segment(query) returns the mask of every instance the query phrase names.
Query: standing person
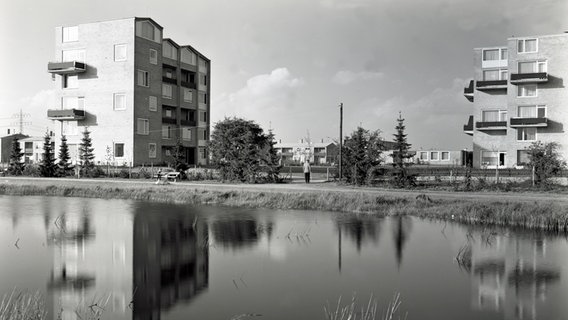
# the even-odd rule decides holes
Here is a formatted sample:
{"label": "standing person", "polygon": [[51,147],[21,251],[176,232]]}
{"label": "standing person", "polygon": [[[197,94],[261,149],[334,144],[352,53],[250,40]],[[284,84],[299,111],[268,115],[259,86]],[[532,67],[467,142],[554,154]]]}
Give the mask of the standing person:
{"label": "standing person", "polygon": [[305,177],[305,183],[310,183],[310,177],[311,169],[310,165],[309,160],[305,160],[303,167],[303,169]]}

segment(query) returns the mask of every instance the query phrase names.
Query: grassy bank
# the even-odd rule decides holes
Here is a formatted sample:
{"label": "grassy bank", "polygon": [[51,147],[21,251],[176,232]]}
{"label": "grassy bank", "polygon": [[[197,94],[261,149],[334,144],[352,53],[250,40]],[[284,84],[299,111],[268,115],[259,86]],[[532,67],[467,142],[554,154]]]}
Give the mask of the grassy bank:
{"label": "grassy bank", "polygon": [[424,195],[413,198],[406,196],[385,196],[361,192],[330,192],[316,191],[308,192],[235,190],[231,191],[216,190],[215,187],[200,188],[145,185],[89,184],[81,184],[73,185],[61,183],[0,183],[0,195],[36,195],[114,199],[125,199],[195,205],[219,205],[223,206],[280,209],[317,210],[386,216],[399,215],[410,215],[424,218],[448,220],[470,224],[522,228],[564,233],[568,233],[568,205],[564,203],[496,201],[462,200],[433,200]]}

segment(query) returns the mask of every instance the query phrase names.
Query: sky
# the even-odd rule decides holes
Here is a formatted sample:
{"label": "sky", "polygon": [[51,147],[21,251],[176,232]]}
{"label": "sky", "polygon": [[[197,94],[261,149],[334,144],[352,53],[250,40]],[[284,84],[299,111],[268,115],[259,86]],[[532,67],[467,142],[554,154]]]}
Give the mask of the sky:
{"label": "sky", "polygon": [[110,0],[34,0],[0,0],[0,35],[2,42],[0,53],[0,135],[5,135],[8,128],[17,128],[15,114],[21,110],[26,116],[24,134],[41,135],[56,125],[46,118],[46,110],[55,107],[54,86],[46,64],[54,59],[55,27],[130,17],[150,17],[164,27],[164,35],[182,45],[189,44],[211,59],[211,123],[234,116],[256,121],[266,130],[272,129],[279,141],[292,142],[308,137],[313,141],[337,140],[339,135],[339,103],[344,105],[344,135],[348,135],[359,126],[371,130],[380,130],[384,139],[391,140],[399,113],[405,118],[406,132],[413,149],[472,150],[471,137],[463,134],[463,127],[472,111],[472,104],[463,97],[463,88],[473,75],[473,48],[505,45],[507,37],[552,34],[568,31],[568,0],[238,0],[164,0],[158,1]]}

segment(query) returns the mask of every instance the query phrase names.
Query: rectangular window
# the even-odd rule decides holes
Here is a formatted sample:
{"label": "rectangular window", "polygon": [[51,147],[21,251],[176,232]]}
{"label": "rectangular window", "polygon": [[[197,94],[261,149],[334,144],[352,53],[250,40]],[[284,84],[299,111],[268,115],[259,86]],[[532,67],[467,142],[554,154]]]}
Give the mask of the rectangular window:
{"label": "rectangular window", "polygon": [[519,85],[518,88],[518,97],[536,97],[537,95],[537,86],[536,84],[533,84],[529,85]]}
{"label": "rectangular window", "polygon": [[482,122],[495,122],[499,121],[499,110],[485,110],[487,111],[482,111]]}
{"label": "rectangular window", "polygon": [[118,158],[123,157],[124,157],[124,143],[115,143],[114,146],[114,157]]}
{"label": "rectangular window", "polygon": [[168,84],[162,84],[162,96],[167,99],[172,99],[173,94],[172,93],[172,86]]}
{"label": "rectangular window", "polygon": [[502,50],[501,48],[501,60],[507,60],[508,58],[508,49],[503,48]]}
{"label": "rectangular window", "polygon": [[529,154],[527,150],[517,150],[517,165],[524,165],[528,164],[530,160],[529,158]]}
{"label": "rectangular window", "polygon": [[498,162],[498,152],[490,151],[482,151],[481,156],[481,164],[485,166],[496,166]]}
{"label": "rectangular window", "polygon": [[148,154],[149,158],[156,158],[157,151],[157,147],[155,143],[149,143],[148,146]]}
{"label": "rectangular window", "polygon": [[148,119],[138,118],[137,121],[137,133],[140,135],[148,135],[149,133],[149,121]]}
{"label": "rectangular window", "polygon": [[139,86],[148,87],[149,87],[149,73],[146,71],[138,69],[137,72],[137,83]]}
{"label": "rectangular window", "polygon": [[207,62],[205,60],[201,59],[199,59],[199,71],[205,71],[203,72],[207,71]]}
{"label": "rectangular window", "polygon": [[449,161],[450,159],[450,153],[448,152],[441,152],[441,160],[444,161]]}
{"label": "rectangular window", "polygon": [[433,161],[438,161],[439,159],[439,153],[437,152],[430,152],[430,159]]}
{"label": "rectangular window", "polygon": [[115,93],[114,96],[114,110],[126,110],[126,94],[124,93]]}
{"label": "rectangular window", "polygon": [[518,72],[522,74],[527,73],[547,72],[547,61],[543,60],[541,61],[529,61],[519,62],[518,65]]}
{"label": "rectangular window", "polygon": [[157,97],[155,96],[149,96],[149,111],[157,111]]}
{"label": "rectangular window", "polygon": [[77,49],[79,50],[66,50],[62,51],[62,60],[63,62],[74,61],[85,62],[86,58],[85,50],[81,49]]}
{"label": "rectangular window", "polygon": [[62,77],[63,83],[63,88],[70,89],[78,88],[78,75],[71,75],[67,74],[69,75],[65,75]]}
{"label": "rectangular window", "polygon": [[62,124],[62,134],[68,136],[74,136],[78,135],[79,132],[77,124],[77,121],[63,121]]}
{"label": "rectangular window", "polygon": [[204,140],[207,140],[208,136],[207,134],[207,130],[203,130],[202,134],[203,133],[202,139]]}
{"label": "rectangular window", "polygon": [[501,69],[500,72],[500,80],[508,80],[508,70],[505,69]]}
{"label": "rectangular window", "polygon": [[63,34],[62,37],[62,42],[69,42],[78,41],[78,26],[72,26],[70,27],[63,27],[62,30]]}
{"label": "rectangular window", "polygon": [[172,118],[172,114],[173,114],[171,109],[167,109],[163,110],[165,111],[165,117],[170,118]]}
{"label": "rectangular window", "polygon": [[149,60],[150,64],[152,64],[157,65],[157,51],[153,49],[150,49],[149,54]]}
{"label": "rectangular window", "polygon": [[200,84],[205,86],[206,84],[207,86],[207,75],[205,75],[201,74],[200,77]]}
{"label": "rectangular window", "polygon": [[183,98],[185,102],[192,102],[193,100],[193,93],[190,89],[184,88],[183,94]]}
{"label": "rectangular window", "polygon": [[75,109],[84,110],[84,97],[64,96],[66,97],[62,97],[62,109]]}
{"label": "rectangular window", "polygon": [[206,160],[207,156],[206,149],[202,148],[200,148],[199,151],[199,156],[201,160]]}
{"label": "rectangular window", "polygon": [[182,139],[184,140],[191,141],[192,134],[191,133],[191,129],[186,127],[183,127],[182,130]]}
{"label": "rectangular window", "polygon": [[125,44],[118,44],[114,46],[114,61],[126,61],[127,59],[127,45]]}
{"label": "rectangular window", "polygon": [[542,105],[530,105],[528,106],[518,106],[518,111],[517,116],[521,118],[545,118],[546,116],[546,106]]}
{"label": "rectangular window", "polygon": [[483,80],[486,81],[490,81],[499,80],[499,70],[484,70],[483,73]]}
{"label": "rectangular window", "polygon": [[171,156],[171,150],[168,148],[164,150],[165,157],[166,156]]}
{"label": "rectangular window", "polygon": [[162,125],[162,138],[165,139],[170,139],[172,138],[171,131],[171,126],[167,125]]}
{"label": "rectangular window", "polygon": [[499,49],[491,49],[487,50],[483,50],[483,61],[487,61],[498,60],[500,59],[500,54]]}
{"label": "rectangular window", "polygon": [[208,112],[202,111],[198,114],[200,114],[200,118],[199,121],[203,122],[207,122],[207,113]]}
{"label": "rectangular window", "polygon": [[429,160],[428,159],[428,152],[420,152],[419,155],[419,159],[425,161]]}
{"label": "rectangular window", "polygon": [[518,129],[517,130],[517,140],[520,141],[535,141],[536,139],[536,132],[537,132],[536,128],[520,128]]}
{"label": "rectangular window", "polygon": [[207,94],[200,92],[199,95],[199,103],[206,104],[207,104]]}
{"label": "rectangular window", "polygon": [[538,46],[537,39],[519,39],[518,42],[518,53],[524,53],[537,52],[538,48]]}

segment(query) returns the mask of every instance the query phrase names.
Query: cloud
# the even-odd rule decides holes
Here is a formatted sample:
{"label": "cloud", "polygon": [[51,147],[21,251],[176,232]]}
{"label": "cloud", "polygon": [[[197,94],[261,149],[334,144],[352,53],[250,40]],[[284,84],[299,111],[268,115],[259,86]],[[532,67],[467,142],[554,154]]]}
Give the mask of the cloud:
{"label": "cloud", "polygon": [[384,73],[380,72],[373,72],[367,71],[355,72],[347,70],[343,71],[339,71],[333,76],[332,81],[337,84],[343,85],[347,85],[352,83],[356,81],[365,80],[373,80],[380,79],[384,77]]}
{"label": "cloud", "polygon": [[233,116],[262,121],[268,112],[285,112],[294,107],[298,88],[302,87],[305,83],[303,79],[293,76],[287,68],[277,68],[267,74],[262,74],[254,76],[247,80],[246,86],[233,93],[224,93],[220,95],[213,101],[214,109],[219,112],[214,116],[219,120],[226,116]]}
{"label": "cloud", "polygon": [[367,7],[372,4],[372,0],[321,0],[320,5],[325,8],[334,9],[353,9]]}

